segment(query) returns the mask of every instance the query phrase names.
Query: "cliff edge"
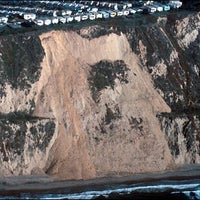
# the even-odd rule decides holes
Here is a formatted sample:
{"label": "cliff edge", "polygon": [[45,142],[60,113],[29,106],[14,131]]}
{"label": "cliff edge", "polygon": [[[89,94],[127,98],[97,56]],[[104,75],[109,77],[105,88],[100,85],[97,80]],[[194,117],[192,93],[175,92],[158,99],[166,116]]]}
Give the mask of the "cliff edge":
{"label": "cliff edge", "polygon": [[121,176],[129,174],[162,171],[173,168],[180,165],[192,163],[200,163],[200,136],[199,95],[198,91],[200,87],[199,76],[200,50],[200,15],[197,11],[186,15],[180,15],[173,13],[163,16],[144,17],[143,21],[139,19],[120,19],[118,24],[116,19],[69,30],[51,30],[44,32],[30,32],[6,35],[0,36],[0,90],[0,161],[1,165],[0,174],[2,176],[33,174],[48,174],[61,179],[86,179],[105,176]]}

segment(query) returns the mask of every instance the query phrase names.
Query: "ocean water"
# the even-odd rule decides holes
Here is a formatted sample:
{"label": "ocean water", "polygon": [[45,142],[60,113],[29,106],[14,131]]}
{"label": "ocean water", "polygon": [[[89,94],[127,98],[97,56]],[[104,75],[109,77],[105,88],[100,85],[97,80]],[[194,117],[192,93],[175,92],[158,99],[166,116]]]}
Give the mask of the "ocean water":
{"label": "ocean water", "polygon": [[71,193],[65,192],[65,189],[59,190],[59,193],[49,191],[45,191],[45,193],[20,193],[15,196],[0,196],[0,199],[46,199],[44,200],[51,199],[78,199],[76,200],[83,199],[135,199],[141,199],[139,200],[146,199],[162,199],[164,198],[169,200],[172,199],[186,200],[184,199],[193,200],[200,200],[200,179],[193,179],[195,180],[177,181],[162,181],[150,183],[135,184],[121,185],[117,185],[106,188],[100,190],[96,189],[94,190],[90,189],[86,191]]}

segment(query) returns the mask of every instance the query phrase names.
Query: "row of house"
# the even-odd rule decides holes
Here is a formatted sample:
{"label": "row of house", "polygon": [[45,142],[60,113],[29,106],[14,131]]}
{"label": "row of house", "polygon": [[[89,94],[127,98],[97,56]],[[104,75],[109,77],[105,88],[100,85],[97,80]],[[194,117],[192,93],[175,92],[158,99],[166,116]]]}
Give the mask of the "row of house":
{"label": "row of house", "polygon": [[157,12],[167,11],[181,7],[182,2],[178,0],[174,1],[169,1],[168,3],[164,4],[158,2],[150,1],[141,1],[123,2],[115,3],[92,1],[75,1],[71,3],[62,2],[56,1],[36,1],[32,2],[28,1],[19,1],[13,5],[12,4],[6,5],[6,1],[0,2],[0,25],[13,24],[17,24],[17,26],[24,22],[31,24],[35,24],[39,26],[55,24],[61,23],[63,24],[73,22],[73,21],[78,22],[87,20],[104,19],[112,18],[118,16],[118,17],[123,16],[132,15],[136,13],[152,13]]}

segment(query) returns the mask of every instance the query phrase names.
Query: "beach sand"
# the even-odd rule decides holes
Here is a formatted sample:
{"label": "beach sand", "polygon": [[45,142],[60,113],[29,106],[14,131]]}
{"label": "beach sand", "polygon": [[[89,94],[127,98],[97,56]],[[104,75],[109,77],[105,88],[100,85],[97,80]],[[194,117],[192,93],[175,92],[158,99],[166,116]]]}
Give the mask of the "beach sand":
{"label": "beach sand", "polygon": [[107,188],[112,187],[119,185],[144,184],[149,184],[153,182],[166,181],[171,180],[175,181],[186,180],[200,179],[200,165],[188,165],[173,171],[168,171],[156,173],[152,173],[138,174],[122,177],[106,177],[88,180],[83,180],[59,181],[53,178],[48,176],[24,176],[10,177],[0,178],[0,196],[7,196],[18,195],[22,193],[45,194],[50,192],[53,193],[75,193],[87,191],[92,190],[103,190]]}

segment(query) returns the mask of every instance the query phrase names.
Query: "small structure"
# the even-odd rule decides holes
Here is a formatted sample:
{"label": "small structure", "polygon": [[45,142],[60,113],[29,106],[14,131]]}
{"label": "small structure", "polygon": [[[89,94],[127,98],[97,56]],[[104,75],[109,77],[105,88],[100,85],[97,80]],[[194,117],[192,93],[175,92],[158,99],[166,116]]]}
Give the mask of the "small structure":
{"label": "small structure", "polygon": [[58,20],[59,18],[59,22],[63,23],[64,25],[67,21],[66,17],[59,17]]}
{"label": "small structure", "polygon": [[103,14],[99,12],[97,12],[96,14],[95,12],[96,18],[97,19],[102,19],[103,18]]}
{"label": "small structure", "polygon": [[105,11],[109,14],[109,16],[113,18],[114,17],[118,14],[114,11],[110,10],[107,10],[109,11]]}
{"label": "small structure", "polygon": [[8,17],[4,16],[0,16],[0,23],[5,24],[7,24],[8,20]]}
{"label": "small structure", "polygon": [[116,2],[113,6],[113,8],[116,12],[118,9],[118,4]]}
{"label": "small structure", "polygon": [[136,13],[141,14],[139,13],[143,13],[143,8],[136,8]]}
{"label": "small structure", "polygon": [[22,14],[24,19],[27,20],[32,20],[32,21],[36,19],[36,14],[32,13],[24,13]]}
{"label": "small structure", "polygon": [[170,10],[170,6],[166,4],[167,5],[163,5],[164,12],[165,11],[169,11]]}
{"label": "small structure", "polygon": [[72,13],[72,10],[62,10],[62,16],[69,15],[73,14]]}
{"label": "small structure", "polygon": [[89,19],[91,20],[95,20],[96,17],[94,13],[89,13]]}
{"label": "small structure", "polygon": [[166,4],[156,3],[158,5],[162,6],[164,11],[169,11],[170,10],[170,6]]}
{"label": "small structure", "polygon": [[125,16],[129,15],[129,10],[127,9],[125,10],[123,10],[123,15]]}
{"label": "small structure", "polygon": [[130,15],[131,14],[135,14],[136,13],[136,9],[130,8],[128,10]]}
{"label": "small structure", "polygon": [[108,19],[110,15],[108,15],[110,14],[104,11],[100,11],[100,12],[102,15],[104,19]]}
{"label": "small structure", "polygon": [[52,17],[51,22],[52,20],[52,24],[58,24],[59,22],[59,18],[57,17]]}
{"label": "small structure", "polygon": [[86,14],[82,14],[84,15],[81,15],[81,20],[83,20],[84,21],[88,19],[90,17]]}
{"label": "small structure", "polygon": [[144,9],[143,11],[148,13],[152,13],[156,12],[157,9],[154,7],[150,5],[148,5],[147,7],[146,5],[146,10]]}
{"label": "small structure", "polygon": [[94,7],[93,8],[92,7],[90,11],[93,12],[98,12],[98,8]]}
{"label": "small structure", "polygon": [[46,26],[51,25],[52,21],[51,23],[51,19],[47,18],[44,18],[44,25],[48,25]]}
{"label": "small structure", "polygon": [[43,26],[44,25],[44,21],[41,19],[38,19],[34,20],[34,23],[39,26]]}
{"label": "small structure", "polygon": [[163,10],[163,6],[162,6],[158,4],[154,4],[151,6],[155,7],[158,12],[162,12]]}
{"label": "small structure", "polygon": [[118,17],[119,16],[123,16],[123,11],[116,11]]}
{"label": "small structure", "polygon": [[106,2],[100,2],[99,7],[103,8],[106,7]]}
{"label": "small structure", "polygon": [[129,8],[133,7],[132,6],[132,3],[128,2],[124,2],[125,5]]}
{"label": "small structure", "polygon": [[67,16],[66,18],[67,22],[68,23],[73,21],[75,19],[71,16]]}
{"label": "small structure", "polygon": [[38,26],[47,25],[47,26],[50,25],[52,23],[51,19],[46,17],[40,17],[42,18],[37,18],[34,20],[35,24],[40,25]]}
{"label": "small structure", "polygon": [[74,15],[74,20],[78,22],[82,21],[81,20],[81,15]]}
{"label": "small structure", "polygon": [[169,1],[168,5],[172,8],[175,9],[177,9],[181,7],[182,6],[182,2],[181,2],[177,0],[178,1]]}

